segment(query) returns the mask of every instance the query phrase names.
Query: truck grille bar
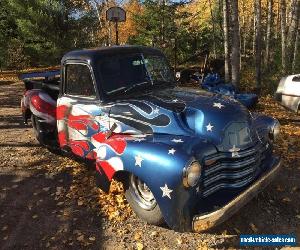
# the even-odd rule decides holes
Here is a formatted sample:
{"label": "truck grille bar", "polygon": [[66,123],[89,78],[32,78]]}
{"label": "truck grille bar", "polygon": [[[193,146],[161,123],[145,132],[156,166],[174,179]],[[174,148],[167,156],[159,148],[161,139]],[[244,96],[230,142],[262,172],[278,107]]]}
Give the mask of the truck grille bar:
{"label": "truck grille bar", "polygon": [[232,157],[231,153],[227,152],[220,152],[216,154],[208,156],[204,159],[204,162],[215,162],[211,165],[204,165],[203,177],[203,189],[202,194],[204,198],[222,189],[229,189],[240,188],[245,186],[255,179],[257,169],[262,165],[265,158],[268,152],[272,150],[270,145],[267,141],[263,143],[259,143],[254,146],[250,148],[239,152],[239,157]]}

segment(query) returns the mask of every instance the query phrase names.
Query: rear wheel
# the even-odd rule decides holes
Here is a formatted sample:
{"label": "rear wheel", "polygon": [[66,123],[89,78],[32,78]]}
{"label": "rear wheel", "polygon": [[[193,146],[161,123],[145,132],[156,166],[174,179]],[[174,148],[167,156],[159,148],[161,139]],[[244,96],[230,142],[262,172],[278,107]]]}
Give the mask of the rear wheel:
{"label": "rear wheel", "polygon": [[33,114],[32,113],[31,119],[33,130],[36,138],[40,144],[40,145],[44,146],[51,152],[55,154],[61,154],[62,152],[58,144],[55,133],[53,132],[43,132],[40,123],[39,118]]}
{"label": "rear wheel", "polygon": [[40,131],[40,125],[38,119],[38,117],[33,114],[31,116],[31,121],[34,133],[34,134],[36,138],[39,142],[42,146],[43,144],[43,142],[41,138]]}
{"label": "rear wheel", "polygon": [[164,220],[162,214],[153,194],[146,184],[145,182],[144,182],[136,176],[130,173],[126,181],[126,187],[125,195],[127,200],[131,207],[138,216],[150,224],[159,225],[163,224]]}

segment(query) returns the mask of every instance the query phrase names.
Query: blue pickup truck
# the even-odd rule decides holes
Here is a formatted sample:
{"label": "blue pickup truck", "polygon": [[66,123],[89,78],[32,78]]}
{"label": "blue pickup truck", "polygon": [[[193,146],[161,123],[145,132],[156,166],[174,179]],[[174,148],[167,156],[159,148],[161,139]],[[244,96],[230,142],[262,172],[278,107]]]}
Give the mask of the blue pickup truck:
{"label": "blue pickup truck", "polygon": [[95,49],[71,51],[62,58],[60,71],[25,74],[21,76],[25,84],[26,91],[20,103],[25,123],[30,119],[37,138],[41,144],[53,150],[58,150],[94,162],[98,184],[106,191],[113,177],[123,182],[127,201],[138,216],[149,223],[157,225],[166,222],[169,227],[177,231],[203,231],[224,221],[237,211],[267,185],[279,171],[281,163],[280,157],[273,155],[273,145],[279,133],[279,123],[276,119],[250,112],[243,105],[231,98],[197,89],[177,87],[169,64],[165,56],[157,49],[138,46],[118,46]]}

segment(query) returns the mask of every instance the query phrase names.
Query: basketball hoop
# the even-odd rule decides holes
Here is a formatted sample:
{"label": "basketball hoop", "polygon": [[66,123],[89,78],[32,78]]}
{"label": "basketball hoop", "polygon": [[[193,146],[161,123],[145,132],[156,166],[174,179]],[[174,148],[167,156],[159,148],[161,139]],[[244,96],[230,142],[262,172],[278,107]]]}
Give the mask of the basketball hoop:
{"label": "basketball hoop", "polygon": [[116,45],[118,45],[118,22],[125,22],[126,20],[126,14],[125,10],[120,7],[117,6],[109,8],[106,12],[106,20],[109,21],[115,22],[116,36]]}
{"label": "basketball hoop", "polygon": [[115,6],[110,8],[106,11],[106,18],[108,21],[119,22],[125,22],[126,20],[126,14],[125,10],[120,7]]}

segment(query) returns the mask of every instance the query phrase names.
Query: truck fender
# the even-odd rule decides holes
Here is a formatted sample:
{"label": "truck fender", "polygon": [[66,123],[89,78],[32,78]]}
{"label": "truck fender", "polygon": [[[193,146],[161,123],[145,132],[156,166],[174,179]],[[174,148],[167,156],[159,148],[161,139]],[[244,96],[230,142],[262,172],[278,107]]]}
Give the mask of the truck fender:
{"label": "truck fender", "polygon": [[[126,147],[122,155],[112,157],[106,160],[97,158],[96,162],[97,170],[97,178],[101,188],[109,189],[110,181],[121,173],[131,173],[138,177],[145,182],[153,194],[159,206],[165,220],[169,226],[175,226],[179,223],[177,215],[184,212],[184,209],[177,204],[186,204],[185,200],[189,200],[189,191],[184,188],[182,183],[183,169],[186,165],[190,163],[192,157],[179,147],[169,145],[162,143],[156,143],[148,141],[144,141],[126,140]],[[169,196],[164,195],[163,189],[167,187],[171,192]],[[175,149],[175,154],[168,154],[171,148]],[[186,219],[186,216],[181,217]],[[107,151],[106,156],[109,155]]]}
{"label": "truck fender", "polygon": [[[28,90],[25,94],[21,101],[21,106],[23,113],[23,114],[27,112],[27,117],[28,115],[28,109],[33,114],[44,121],[45,122],[49,124],[54,125],[56,124],[56,101],[51,98],[47,93],[41,90],[38,90],[34,89],[32,90]],[[27,119],[29,118],[28,116]]]}

